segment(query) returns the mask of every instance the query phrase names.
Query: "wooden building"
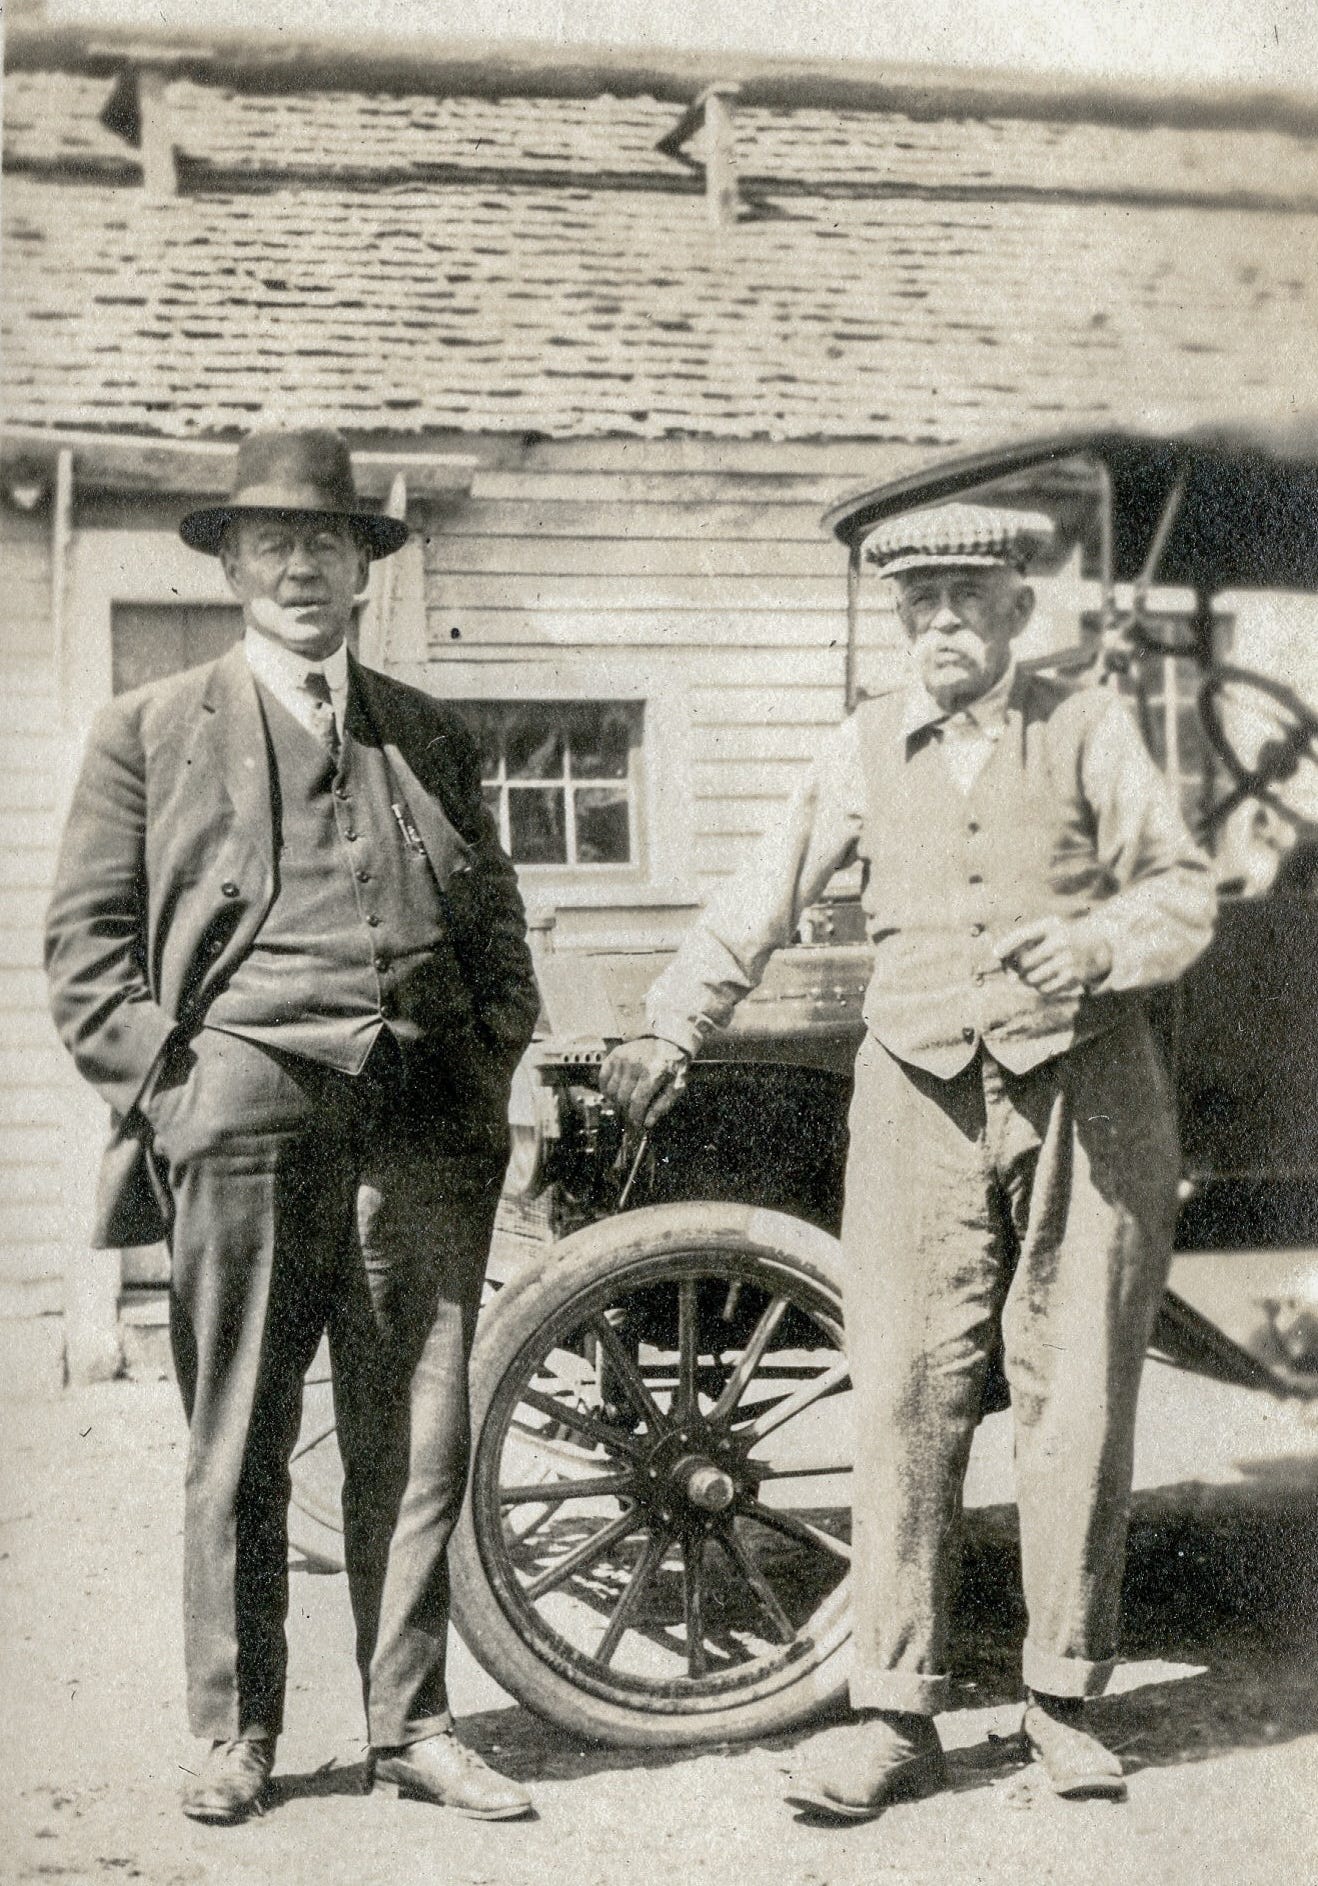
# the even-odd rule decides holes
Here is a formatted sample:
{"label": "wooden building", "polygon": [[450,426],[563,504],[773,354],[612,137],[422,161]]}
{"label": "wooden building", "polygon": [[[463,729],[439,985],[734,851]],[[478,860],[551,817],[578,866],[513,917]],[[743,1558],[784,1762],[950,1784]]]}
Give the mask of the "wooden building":
{"label": "wooden building", "polygon": [[[261,418],[330,421],[351,434],[367,487],[407,510],[415,543],[377,572],[360,630],[366,656],[468,707],[486,744],[488,788],[536,908],[555,913],[554,948],[674,934],[769,820],[843,702],[843,566],[817,517],[841,490],[958,446],[1111,419],[1151,423],[1313,406],[1318,285],[1318,105],[785,66],[453,58],[173,42],[30,29],[11,33],[5,107],[0,819],[5,895],[0,944],[0,1367],[11,1384],[34,1386],[119,1365],[120,1263],[85,1251],[87,1198],[104,1121],[53,1041],[39,964],[41,920],[64,802],[91,714],[115,691],[217,651],[237,629],[217,568],[180,545],[174,527],[188,504],[227,487],[234,439]],[[869,624],[868,670],[892,664],[891,628]]]}

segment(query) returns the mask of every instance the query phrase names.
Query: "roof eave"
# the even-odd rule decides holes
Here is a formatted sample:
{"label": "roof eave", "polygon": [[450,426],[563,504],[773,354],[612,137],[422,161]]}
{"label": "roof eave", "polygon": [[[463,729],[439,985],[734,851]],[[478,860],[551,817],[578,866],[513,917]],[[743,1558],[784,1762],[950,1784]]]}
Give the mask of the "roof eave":
{"label": "roof eave", "polygon": [[353,41],[349,36],[294,39],[287,34],[225,34],[87,24],[58,26],[13,23],[6,34],[5,60],[10,70],[61,69],[108,75],[134,60],[245,89],[283,91],[320,88],[502,97],[648,96],[685,105],[714,83],[736,82],[744,106],[899,112],[916,117],[985,116],[1311,132],[1318,129],[1318,93],[1195,86],[922,66],[600,46],[426,39]]}

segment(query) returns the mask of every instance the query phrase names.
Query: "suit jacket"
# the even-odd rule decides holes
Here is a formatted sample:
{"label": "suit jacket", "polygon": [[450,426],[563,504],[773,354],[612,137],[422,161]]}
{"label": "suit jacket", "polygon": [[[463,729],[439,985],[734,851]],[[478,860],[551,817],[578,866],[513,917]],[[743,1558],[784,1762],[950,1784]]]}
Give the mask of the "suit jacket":
{"label": "suit jacket", "polygon": [[[140,1105],[167,1048],[200,1030],[212,997],[252,946],[276,893],[270,761],[256,687],[241,644],[216,661],[118,698],[97,716],[65,829],[47,921],[46,962],[55,1024],[80,1071],[110,1104],[114,1128],[101,1170],[93,1244],[151,1243],[164,1234],[159,1176],[151,1166],[150,1128]],[[476,1125],[502,1124],[511,1074],[533,1031],[539,1006],[516,878],[481,799],[479,757],[468,731],[451,711],[421,691],[354,663],[352,684],[361,689],[434,871],[471,1009],[467,1038],[444,1049],[467,1059],[464,1104],[490,1116]]]}

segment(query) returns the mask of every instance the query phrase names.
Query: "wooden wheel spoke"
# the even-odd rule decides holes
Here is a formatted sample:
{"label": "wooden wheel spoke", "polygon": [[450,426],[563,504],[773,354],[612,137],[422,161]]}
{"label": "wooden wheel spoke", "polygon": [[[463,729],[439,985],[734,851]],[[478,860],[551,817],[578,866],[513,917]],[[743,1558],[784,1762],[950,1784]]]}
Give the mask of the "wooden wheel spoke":
{"label": "wooden wheel spoke", "polygon": [[336,1432],[336,1422],[332,1420],[310,1437],[298,1445],[290,1458],[290,1465],[319,1446]]}
{"label": "wooden wheel spoke", "polygon": [[607,1449],[635,1458],[640,1458],[642,1447],[629,1436],[585,1411],[525,1385],[519,1392],[519,1402],[534,1409],[566,1427],[589,1437]]}
{"label": "wooden wheel spoke", "polygon": [[634,1405],[644,1417],[652,1433],[662,1432],[667,1424],[636,1363],[616,1331],[602,1313],[591,1320],[588,1326],[598,1339]]}
{"label": "wooden wheel spoke", "polygon": [[643,1593],[650,1583],[661,1562],[671,1535],[666,1532],[651,1533],[632,1575],[613,1608],[606,1628],[594,1653],[596,1662],[606,1665],[610,1663]]}
{"label": "wooden wheel spoke", "polygon": [[708,1667],[705,1644],[703,1564],[704,1538],[699,1534],[688,1534],[683,1541],[683,1594],[684,1620],[687,1639],[688,1674],[694,1679],[706,1674]]}
{"label": "wooden wheel spoke", "polygon": [[686,1419],[698,1411],[699,1332],[698,1328],[699,1306],[697,1286],[695,1279],[685,1278],[678,1283],[678,1378],[674,1401],[678,1417]]}
{"label": "wooden wheel spoke", "polygon": [[819,1401],[844,1390],[850,1385],[849,1366],[844,1358],[838,1358],[811,1381],[802,1385],[759,1416],[739,1428],[737,1432],[754,1435],[758,1441],[766,1437]]}
{"label": "wooden wheel spoke", "polygon": [[788,1299],[780,1296],[773,1299],[760,1317],[743,1352],[708,1418],[712,1423],[730,1418],[761,1361],[768,1344],[788,1307]]}
{"label": "wooden wheel spoke", "polygon": [[634,1509],[629,1510],[591,1535],[522,1589],[526,1600],[534,1601],[560,1585],[576,1573],[594,1564],[614,1545],[638,1529],[641,1523]]}
{"label": "wooden wheel spoke", "polygon": [[599,1475],[580,1480],[560,1480],[511,1485],[499,1489],[499,1505],[506,1506],[528,1503],[553,1505],[566,1501],[603,1495],[621,1495],[633,1491],[634,1481],[632,1475]]}
{"label": "wooden wheel spoke", "polygon": [[810,1463],[787,1466],[763,1466],[752,1458],[749,1462],[760,1481],[777,1480],[796,1478],[827,1478],[853,1471],[853,1464],[850,1460],[827,1463]]}
{"label": "wooden wheel spoke", "polygon": [[734,1527],[729,1524],[714,1536],[756,1598],[782,1643],[791,1643],[795,1636],[795,1629],[771,1585],[737,1537]]}
{"label": "wooden wheel spoke", "polygon": [[736,1503],[738,1512],[811,1548],[830,1557],[849,1563],[851,1558],[850,1546],[820,1528],[814,1526],[794,1515],[776,1510],[750,1498],[743,1498]]}

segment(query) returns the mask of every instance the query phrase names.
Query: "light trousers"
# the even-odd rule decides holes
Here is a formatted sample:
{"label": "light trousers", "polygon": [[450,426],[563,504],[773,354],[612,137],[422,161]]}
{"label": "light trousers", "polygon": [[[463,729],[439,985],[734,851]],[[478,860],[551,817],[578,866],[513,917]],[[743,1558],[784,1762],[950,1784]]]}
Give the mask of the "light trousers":
{"label": "light trousers", "polygon": [[1135,1013],[1113,1028],[1020,1076],[1005,1070],[982,1048],[960,1075],[942,1081],[898,1061],[868,1035],[857,1061],[843,1226],[846,1336],[853,1376],[857,1431],[853,1503],[854,1707],[935,1713],[947,1697],[947,1620],[955,1584],[962,1489],[990,1356],[999,1342],[1011,1390],[1024,1594],[1029,1617],[1022,1676],[1030,1688],[1075,1699],[1102,1692],[1115,1662],[1139,1379],[1169,1265],[1176,1210],[1178,1151],[1169,1085],[1143,1016]]}

